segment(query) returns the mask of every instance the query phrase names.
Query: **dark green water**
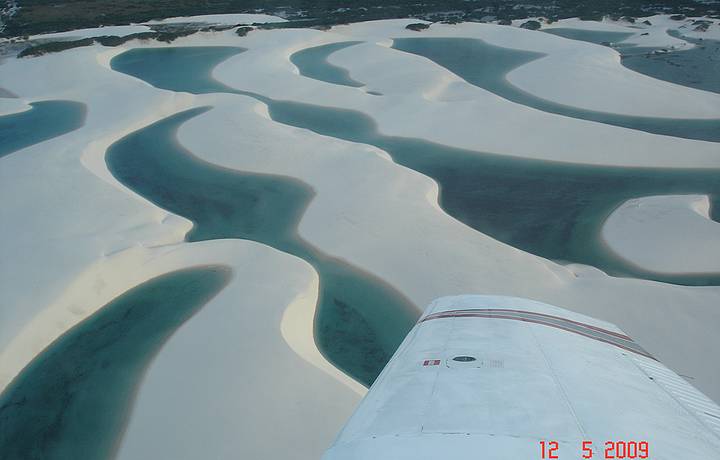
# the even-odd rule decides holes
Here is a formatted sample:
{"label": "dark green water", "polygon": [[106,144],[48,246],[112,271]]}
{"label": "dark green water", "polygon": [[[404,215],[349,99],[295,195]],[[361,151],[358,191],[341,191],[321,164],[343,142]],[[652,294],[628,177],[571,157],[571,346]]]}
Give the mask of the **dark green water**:
{"label": "dark green water", "polygon": [[209,109],[197,108],[174,115],[133,133],[113,144],[107,151],[106,160],[110,171],[120,182],[159,206],[193,221],[196,225],[186,237],[189,242],[223,238],[241,238],[259,242],[304,259],[315,267],[320,277],[320,293],[315,321],[315,336],[319,347],[333,363],[366,385],[371,384],[416,320],[418,310],[398,292],[378,278],[316,249],[297,235],[297,225],[315,192],[301,181],[282,176],[247,173],[220,167],[195,157],[174,140],[176,131],[183,122]]}
{"label": "dark green water", "polygon": [[[492,92],[508,100],[550,113],[658,134],[691,139],[720,142],[720,113],[718,119],[675,119],[631,116],[586,110],[557,103],[532,95],[510,84],[505,77],[507,73],[524,64],[543,57],[543,54],[498,47],[478,39],[464,38],[403,38],[394,40],[393,45],[395,49],[425,57],[454,73],[469,83]],[[478,122],[483,119],[479,115]]]}
{"label": "dark green water", "polygon": [[[521,159],[454,148],[418,139],[387,136],[379,133],[373,120],[360,112],[286,101],[278,101],[250,93],[234,90],[232,92],[250,95],[266,103],[273,120],[341,139],[373,145],[386,151],[399,163],[436,180],[440,186],[440,205],[452,216],[477,230],[525,251],[555,260],[577,262],[595,266],[615,276],[627,276],[688,285],[720,285],[719,274],[702,274],[671,276],[646,271],[623,262],[608,252],[600,242],[599,236],[603,221],[618,206],[628,199],[657,194],[710,193],[713,203],[712,216],[717,220],[720,191],[720,170],[711,170],[597,167]],[[195,82],[210,74],[204,68],[215,63],[214,58],[204,62],[194,61],[194,66],[177,64],[183,59],[180,53],[174,53],[168,67],[185,67],[189,88],[211,84]],[[113,68],[153,82],[165,84],[162,75],[143,75],[142,66],[126,69],[121,54],[112,61]],[[166,59],[162,49],[143,49],[147,59]],[[496,58],[512,62],[516,57],[515,53],[501,54]],[[181,91],[185,88],[181,85],[160,87]],[[225,86],[218,83],[213,91],[224,91]],[[227,53],[222,48],[217,53]]]}
{"label": "dark green water", "polygon": [[542,31],[548,33],[570,39],[588,42],[598,44],[618,43],[635,34],[632,33],[605,31],[586,30],[570,28],[550,28],[548,29],[542,29]]}
{"label": "dark green water", "polygon": [[290,60],[298,69],[301,75],[334,84],[355,87],[362,87],[364,84],[354,80],[350,76],[347,70],[329,63],[327,59],[330,54],[362,42],[356,41],[348,41],[328,44],[304,49],[295,53],[290,56]]}
{"label": "dark green water", "polygon": [[4,460],[68,460],[103,459],[112,457],[129,415],[129,409],[142,374],[159,349],[174,332],[228,283],[232,275],[231,269],[223,266],[202,266],[171,272],[150,280],[126,292],[65,333],[42,352],[17,376],[0,396],[0,457]]}
{"label": "dark green water", "polygon": [[77,102],[60,100],[51,100],[31,103],[32,109],[19,113],[0,116],[0,158],[21,149],[61,135],[77,129],[85,123],[86,109],[85,105]]}

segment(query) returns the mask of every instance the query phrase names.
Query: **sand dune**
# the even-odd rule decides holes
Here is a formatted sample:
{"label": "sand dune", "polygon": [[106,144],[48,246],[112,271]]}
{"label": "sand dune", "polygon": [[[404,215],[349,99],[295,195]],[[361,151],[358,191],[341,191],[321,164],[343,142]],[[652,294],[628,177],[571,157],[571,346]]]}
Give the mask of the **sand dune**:
{"label": "sand dune", "polygon": [[[245,96],[225,94],[195,95],[161,90],[109,68],[110,58],[132,47],[169,45],[131,42],[120,48],[85,47],[31,59],[5,61],[0,67],[0,81],[21,99],[0,101],[3,113],[12,113],[31,101],[68,98],[88,105],[84,127],[0,158],[0,192],[6,199],[0,209],[0,252],[4,255],[0,283],[4,301],[0,307],[0,389],[53,340],[114,297],[154,275],[197,263],[224,263],[234,268],[234,282],[174,335],[154,360],[142,384],[119,454],[119,458],[192,458],[242,454],[254,458],[318,458],[364,390],[330,365],[316,348],[311,329],[319,279],[307,263],[257,243],[235,240],[183,243],[191,222],[162,210],[121,185],[106,168],[103,154],[114,141],[161,118],[192,107],[214,107],[180,127],[178,141],[202,159],[231,169],[289,176],[307,183],[317,193],[300,221],[299,234],[317,248],[379,276],[421,306],[442,295],[477,293],[528,297],[615,323],[647,350],[714,399],[720,401],[720,365],[708,357],[709,350],[719,350],[720,287],[696,288],[610,277],[590,267],[560,264],[520,251],[469,228],[446,214],[438,205],[438,184],[421,174],[395,164],[386,153],[366,145],[338,140],[271,121],[264,104]],[[403,29],[408,19],[337,26],[330,33],[311,30],[255,31],[241,39],[231,31],[180,38],[170,46],[232,45],[250,49],[218,66],[212,75],[229,86],[275,98],[357,110],[373,117],[382,133],[419,138],[499,154],[591,164],[673,167],[719,167],[717,144],[655,135],[552,115],[509,102],[467,83],[426,59],[387,48],[390,38],[419,35]],[[719,115],[720,96],[660,82],[623,69],[613,50],[528,31],[480,24],[455,26],[433,25],[423,36],[471,36],[509,47],[547,53],[548,57],[514,72],[513,83],[525,82],[533,93],[585,107],[645,115],[711,118]],[[288,57],[303,48],[350,39],[371,41],[339,51],[330,59],[367,87],[351,88],[302,77]],[[634,262],[627,234],[609,245]],[[706,228],[707,220],[683,214],[676,225]],[[653,241],[670,244],[687,253],[697,250],[670,236]],[[657,219],[623,227],[641,236]],[[673,270],[689,268],[655,258],[646,264]],[[566,72],[584,83],[559,88]],[[385,94],[381,97],[365,94],[368,89]],[[544,78],[531,81],[536,72],[544,72]]]}
{"label": "sand dune", "polygon": [[[630,166],[654,165],[660,167],[718,167],[718,157],[715,143],[660,136],[546,113],[513,103],[464,82],[444,69],[421,57],[411,56],[380,46],[358,45],[339,51],[330,61],[349,70],[352,78],[385,95],[381,98],[368,96],[363,89],[334,85],[297,75],[297,70],[288,60],[289,55],[301,48],[327,42],[331,34],[307,30],[274,31],[274,40],[269,40],[265,32],[250,34],[242,43],[248,51],[219,65],[212,74],[221,82],[238,89],[255,92],[274,98],[358,110],[370,115],[384,134],[420,138],[456,147],[515,156],[582,163]],[[343,40],[373,38],[383,33],[385,37],[406,35],[403,21],[381,21],[374,36],[369,34],[373,23],[357,23],[352,35],[343,33]],[[441,101],[430,105],[424,94],[443,91],[453,81],[451,102]],[[645,107],[645,114],[651,114],[655,99],[634,97],[635,107]],[[376,71],[399,54],[396,65],[383,72]],[[652,84],[663,88],[667,83],[649,79]],[[471,129],[465,128],[469,120],[477,120]],[[472,25],[477,28],[492,27],[506,30],[499,26]],[[550,36],[557,41],[574,43],[568,40]],[[256,70],[252,73],[242,71],[249,66]],[[623,67],[617,62],[617,70],[622,71]],[[461,29],[449,29],[459,34]]]}
{"label": "sand dune", "polygon": [[[179,133],[180,142],[209,161],[235,169],[290,175],[311,184],[318,193],[301,221],[300,234],[313,244],[382,277],[421,306],[449,292],[476,292],[519,295],[551,303],[617,324],[667,364],[696,379],[694,383],[713,396],[720,372],[710,370],[701,358],[704,349],[720,346],[710,328],[719,313],[711,305],[720,295],[719,288],[692,288],[638,280],[612,278],[601,273],[562,266],[517,250],[472,230],[446,215],[437,204],[437,188],[433,182],[411,170],[396,166],[369,147],[321,137],[307,131],[281,126],[260,117],[251,108],[241,109],[244,104],[251,106],[258,104],[248,98],[246,102],[226,102],[183,126]],[[234,131],[233,126],[252,127],[251,134]],[[674,330],[681,317],[688,329]],[[659,331],[679,338],[666,341]],[[218,133],[209,142],[206,133]],[[293,145],[293,150],[282,149],[282,145]],[[345,190],[344,194],[333,193],[339,188]]]}
{"label": "sand dune", "polygon": [[608,246],[619,255],[648,270],[671,273],[720,273],[720,224],[710,219],[709,215],[710,205],[709,197],[700,195],[645,197],[627,201],[610,216],[603,227],[603,236]]}

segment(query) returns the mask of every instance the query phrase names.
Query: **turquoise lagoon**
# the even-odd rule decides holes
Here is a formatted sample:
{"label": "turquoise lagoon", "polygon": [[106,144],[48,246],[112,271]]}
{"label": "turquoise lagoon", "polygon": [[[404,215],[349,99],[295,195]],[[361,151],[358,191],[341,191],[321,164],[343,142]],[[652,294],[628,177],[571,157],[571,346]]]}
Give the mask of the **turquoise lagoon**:
{"label": "turquoise lagoon", "polygon": [[0,116],[0,158],[16,151],[75,130],[84,124],[86,112],[85,105],[77,102],[60,100],[50,100],[30,103],[31,109],[18,113]]}
{"label": "turquoise lagoon", "polygon": [[228,283],[232,274],[229,268],[222,266],[200,266],[168,273],[145,282],[121,295],[58,338],[33,360],[10,384],[0,396],[0,457],[4,460],[71,460],[112,458],[126,424],[134,395],[144,371],[157,352],[174,332]]}
{"label": "turquoise lagoon", "polygon": [[669,33],[675,37],[689,42],[696,46],[690,49],[674,50],[669,50],[661,48],[633,47],[625,47],[618,49],[622,56],[622,64],[630,69],[661,80],[720,94],[720,44],[719,40],[689,38],[680,36],[676,33]]}
{"label": "turquoise lagoon", "polygon": [[587,110],[556,103],[530,94],[510,84],[505,77],[509,72],[522,65],[543,57],[543,54],[494,46],[478,39],[466,38],[404,38],[394,40],[393,47],[398,50],[426,57],[472,84],[492,92],[508,100],[549,113],[658,134],[705,141],[720,142],[720,114],[718,119],[676,119],[630,116]]}
{"label": "turquoise lagoon", "polygon": [[[273,120],[338,138],[374,145],[390,153],[395,161],[435,179],[441,186],[441,206],[454,217],[476,229],[519,248],[552,259],[591,264],[614,274],[687,284],[720,284],[717,274],[670,276],[640,270],[613,257],[600,242],[599,229],[606,216],[625,199],[654,194],[683,193],[709,193],[713,198],[713,216],[718,216],[718,171],[594,167],[512,158],[450,147],[417,139],[381,135],[371,117],[355,111],[282,101],[230,88],[212,79],[211,72],[218,63],[244,50],[235,47],[133,49],[113,59],[112,68],[136,76],[160,88],[197,93],[224,92],[248,95],[268,104]],[[337,365],[366,384],[370,384],[414,322],[417,312],[412,304],[384,281],[312,246],[297,235],[297,225],[314,193],[302,182],[286,177],[241,172],[204,162],[178,144],[174,135],[181,124],[210,108],[196,108],[169,117],[122,138],[107,151],[108,168],[122,183],[165,209],[193,220],[195,225],[186,238],[189,242],[218,238],[246,238],[266,244],[309,261],[320,274],[321,291],[314,331],[321,350]],[[64,459],[112,457],[120,438],[137,385],[148,363],[172,333],[227,284],[232,274],[228,267],[206,265],[168,273],[131,289],[61,336],[27,366],[0,396],[0,453],[7,459]],[[40,101],[20,119],[13,115],[0,118],[0,145],[9,146],[0,156],[82,126],[85,106],[67,101]],[[539,103],[503,86],[501,75],[524,62],[539,57],[489,49],[494,65],[479,71],[476,54],[458,74],[532,106]],[[332,83],[356,86],[347,75],[325,61],[332,48],[311,52],[298,61],[304,75]],[[396,41],[396,46],[444,60],[422,43]],[[479,46],[471,42],[457,51],[460,55]],[[440,65],[458,67],[457,55]],[[60,116],[60,124],[46,127],[48,120]],[[25,131],[30,125],[48,128]],[[486,47],[479,61],[489,58]]]}
{"label": "turquoise lagoon", "polygon": [[364,84],[352,79],[346,69],[329,63],[327,59],[330,54],[362,42],[354,41],[340,42],[323,45],[304,49],[295,53],[290,56],[290,61],[297,67],[300,74],[314,79],[334,84],[355,87],[362,87]]}
{"label": "turquoise lagoon", "polygon": [[[643,196],[662,194],[702,193],[711,195],[713,202],[712,216],[717,216],[717,198],[720,191],[720,176],[717,170],[697,169],[620,168],[576,165],[564,163],[521,159],[455,148],[418,139],[382,135],[371,118],[357,111],[275,100],[246,91],[229,90],[234,93],[249,95],[267,104],[273,120],[336,138],[373,145],[388,152],[396,162],[429,176],[438,182],[441,190],[440,205],[453,217],[482,232],[518,248],[554,260],[592,265],[616,276],[635,277],[688,285],[720,284],[720,275],[711,273],[668,275],[648,271],[624,262],[607,250],[600,238],[601,226],[608,215],[625,200]],[[208,68],[234,53],[218,47],[214,56],[208,50],[206,62],[193,61],[193,66],[182,63],[181,47],[171,54],[162,49],[136,49],[133,54],[146,54],[146,59],[167,62],[167,68],[184,68],[187,80],[183,85],[174,75],[170,81],[164,72],[146,74],[140,66],[125,66],[124,53],[113,60],[113,68],[136,76],[165,89],[193,92],[194,88],[209,88],[213,83]],[[497,54],[498,68],[505,69],[523,60],[515,53],[503,54],[503,48],[491,47],[492,52]],[[210,91],[228,91],[228,86],[217,83]],[[494,81],[487,72],[479,72],[481,78]]]}
{"label": "turquoise lagoon", "polygon": [[203,161],[181,146],[176,140],[175,133],[182,123],[203,113],[209,108],[197,108],[174,115],[128,135],[111,146],[106,155],[107,164],[113,175],[126,186],[159,206],[193,221],[195,225],[186,237],[187,242],[226,238],[240,238],[260,242],[301,258],[312,264],[320,276],[320,291],[315,322],[315,336],[319,348],[334,364],[367,386],[371,384],[416,320],[418,310],[398,292],[382,280],[314,247],[297,235],[297,225],[314,194],[312,189],[300,181],[283,176],[249,173],[225,168]]}
{"label": "turquoise lagoon", "polygon": [[[672,49],[657,47],[644,47],[622,43],[634,33],[597,31],[563,28],[542,29],[545,32],[571,39],[590,42],[598,44],[609,44],[621,54],[622,64],[632,70],[662,80],[681,85],[712,92],[720,93],[720,41],[709,39],[683,37],[676,31],[668,31],[669,35],[687,41],[695,46],[688,48]],[[637,33],[642,33],[642,29],[638,29]]]}

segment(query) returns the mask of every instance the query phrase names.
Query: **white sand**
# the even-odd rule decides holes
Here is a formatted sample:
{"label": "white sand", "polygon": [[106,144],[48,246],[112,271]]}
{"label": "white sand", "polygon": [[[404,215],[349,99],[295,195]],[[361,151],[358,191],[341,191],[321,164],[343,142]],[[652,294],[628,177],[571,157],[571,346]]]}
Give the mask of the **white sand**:
{"label": "white sand", "polygon": [[[546,99],[586,109],[631,115],[679,118],[717,118],[720,110],[720,95],[656,80],[621,66],[619,53],[609,47],[567,39],[546,33],[499,25],[466,23],[456,25],[434,24],[427,30],[420,33],[406,30],[402,27],[408,20],[391,21],[382,21],[375,27],[373,22],[334,27],[333,31],[375,41],[385,38],[403,37],[462,36],[480,38],[494,45],[543,53],[549,55],[519,68],[509,74],[508,79],[513,85]],[[663,42],[679,42],[678,40],[663,34]],[[680,98],[680,92],[684,101],[668,104],[668,99]],[[632,100],[636,104],[628,104],[627,99]],[[560,27],[575,25],[571,23]]]}
{"label": "white sand", "polygon": [[[641,19],[643,20],[647,19],[654,25],[660,27],[664,27],[670,30],[675,30],[683,36],[694,38],[720,40],[720,20],[704,17],[690,17],[680,21],[670,19],[669,15],[656,15]],[[707,31],[703,32],[694,30],[697,26],[692,23],[697,20],[706,20],[712,22]]]}
{"label": "white sand", "polygon": [[[103,154],[108,145],[129,132],[188,107],[212,105],[217,108],[186,123],[179,132],[180,141],[203,159],[233,168],[298,177],[318,192],[299,225],[301,235],[320,249],[382,277],[421,306],[442,295],[472,293],[516,295],[536,299],[615,323],[661,360],[716,400],[720,400],[720,364],[708,357],[709,350],[719,350],[720,287],[692,288],[608,277],[597,270],[576,265],[564,267],[513,248],[474,231],[446,215],[437,204],[437,185],[425,176],[394,164],[385,153],[372,147],[335,140],[270,121],[262,104],[240,95],[176,95],[107,69],[108,60],[126,48],[108,49],[96,46],[31,59],[9,60],[0,66],[0,82],[26,102],[55,98],[78,100],[89,106],[85,127],[0,159],[0,195],[23,200],[5,200],[0,208],[0,253],[14,264],[1,264],[0,389],[51,340],[119,294],[143,280],[172,269],[199,263],[228,263],[238,274],[233,284],[180,330],[154,360],[141,389],[120,454],[123,458],[211,458],[241,451],[251,458],[317,458],[358,399],[359,388],[327,364],[314,345],[310,328],[318,281],[309,266],[296,259],[250,242],[228,241],[188,244],[180,242],[190,223],[148,203],[116,182],[104,165]],[[363,35],[389,38],[404,35],[403,20],[338,27],[343,34],[312,31],[256,31],[241,39],[233,31],[182,38],[173,45],[239,45],[251,49],[219,66],[214,74],[230,85],[276,97],[363,110],[375,118],[384,132],[412,136],[503,153],[590,163],[678,166],[718,166],[717,144],[668,138],[548,115],[508,102],[466,84],[426,60],[371,44],[351,48],[357,55],[351,75],[388,94],[381,98],[365,95],[365,89],[341,87],[301,77],[287,57],[301,48]],[[524,36],[529,31],[497,32],[498,27],[477,25],[466,30],[471,37],[486,34],[520,48],[535,40]],[[653,113],[652,94],[671,90],[663,83],[647,78],[648,89],[635,100],[636,110]],[[673,86],[678,114],[710,110],[693,104],[693,91]],[[541,46],[576,49],[558,63],[569,68],[581,49],[573,41],[554,39]],[[397,55],[397,66],[375,77],[360,71]],[[628,76],[606,83],[618,95]],[[488,115],[482,124],[466,125],[480,110]],[[447,28],[463,34],[465,27]],[[149,45],[133,42],[125,47]]]}
{"label": "white sand", "polygon": [[630,200],[624,203],[612,213],[603,226],[602,235],[608,246],[616,253],[625,259],[647,270],[665,273],[720,273],[720,224],[709,219],[710,204],[708,195],[675,195],[646,197]]}
{"label": "white sand", "polygon": [[155,20],[144,23],[149,25],[160,24],[195,23],[214,24],[223,24],[228,25],[241,24],[264,23],[285,22],[286,20],[280,17],[263,14],[217,14],[213,15],[187,16],[166,18],[159,20]]}
{"label": "white sand", "polygon": [[[566,104],[576,105],[587,109],[636,115],[641,115],[633,106],[637,96],[647,94],[650,89],[646,87],[648,77],[643,77],[628,69],[618,72],[616,67],[620,67],[618,52],[604,46],[586,43],[580,56],[573,56],[573,70],[562,66],[564,74],[556,73],[561,55],[551,56],[516,70],[507,77],[509,81],[520,88],[547,99]],[[623,45],[635,45],[641,47],[657,47],[675,51],[680,51],[693,48],[693,44],[668,35],[668,31],[676,31],[684,36],[696,38],[720,39],[720,26],[717,20],[705,18],[690,18],[680,21],[669,19],[669,15],[657,15],[639,19],[633,24],[622,21],[614,22],[607,19],[603,22],[591,21],[582,21],[576,18],[565,19],[549,24],[543,24],[542,29],[563,28],[572,28],[584,30],[631,33],[635,34],[619,43]],[[720,118],[720,111],[717,106],[717,94],[698,90],[691,97],[700,101],[705,100],[704,104],[710,103],[709,112],[698,117]],[[665,94],[657,93],[653,96],[658,107],[664,105],[669,108],[676,108],[675,104],[668,104],[668,99],[676,97],[675,90],[666,87]],[[698,19],[709,20],[713,23],[706,32],[695,32],[693,22]],[[610,95],[609,88],[618,84],[622,86],[623,96]],[[567,88],[583,86],[581,99],[576,98]],[[656,116],[683,117],[695,117],[699,115],[683,115],[679,112],[661,116],[661,109]],[[534,77],[540,74],[553,76],[549,78],[538,79]],[[591,66],[595,68],[592,73],[584,74]],[[542,42],[541,33],[536,33],[537,39]],[[660,91],[661,87],[653,87],[651,91]],[[651,25],[642,24],[646,20],[650,21]],[[579,74],[584,77],[575,79]],[[597,90],[587,91],[591,87]],[[525,21],[518,21],[515,25]]]}
{"label": "white sand", "polygon": [[[691,49],[694,45],[683,40],[671,36],[667,34],[668,29],[677,24],[667,23],[665,20],[661,21],[653,21],[654,18],[638,18],[634,24],[623,21],[612,21],[606,18],[603,22],[593,21],[583,21],[576,18],[572,18],[562,19],[551,24],[543,24],[541,29],[563,28],[580,29],[584,30],[629,33],[634,35],[619,42],[624,45],[632,44],[645,47],[660,47],[670,49]],[[642,24],[645,19],[651,19],[651,25]],[[655,18],[661,18],[666,19],[668,16],[659,16]]]}
{"label": "white sand", "polygon": [[[185,124],[179,134],[182,143],[209,161],[229,167],[259,172],[285,174],[305,180],[316,189],[317,195],[305,214],[300,227],[301,235],[316,245],[386,279],[421,306],[442,295],[458,292],[473,292],[520,295],[551,303],[615,323],[671,366],[695,378],[701,388],[714,396],[718,376],[711,376],[702,357],[705,350],[720,346],[720,341],[712,331],[720,316],[711,303],[720,300],[720,288],[690,288],[643,281],[609,278],[597,270],[587,270],[577,265],[566,268],[507,246],[472,230],[441,212],[436,201],[437,187],[435,183],[409,169],[392,165],[385,156],[373,154],[374,148],[329,139],[317,140],[318,136],[303,130],[280,126],[261,119],[250,109],[242,110],[241,97],[229,102]],[[688,329],[674,330],[678,320]],[[708,384],[701,384],[699,374],[705,374]],[[234,126],[248,127],[247,131],[232,130]],[[667,341],[659,331],[674,337]],[[284,145],[294,145],[292,150],[283,149]]]}
{"label": "white sand", "polygon": [[[290,445],[295,458],[319,458],[364,391],[357,384],[339,385],[338,378],[352,382],[332,367],[330,376],[299,357],[294,351],[299,347],[312,347],[316,354],[311,328],[299,330],[299,326],[311,325],[317,296],[317,276],[310,266],[298,259],[252,242],[229,240],[222,240],[161,248],[162,254],[144,264],[144,272],[207,263],[223,263],[234,267],[234,281],[176,333],[153,362],[143,381],[118,458],[225,458],[236,456],[247,458],[286,458]],[[278,331],[287,305],[306,311],[310,317],[289,326],[297,341],[288,344]],[[279,442],[268,442],[272,436]],[[124,271],[120,266],[113,273]]]}
{"label": "white sand", "polygon": [[[544,18],[533,18],[513,20],[511,25],[518,27],[529,19],[534,19],[541,22],[541,30],[556,28],[567,28],[598,31],[629,33],[634,35],[619,42],[624,45],[631,44],[644,47],[657,47],[678,50],[689,49],[695,46],[691,43],[668,35],[668,31],[678,31],[682,36],[694,38],[720,39],[720,20],[704,17],[689,17],[683,20],[676,20],[670,19],[670,15],[655,15],[636,18],[635,24],[623,20],[613,21],[607,17],[600,21],[584,21],[577,18],[567,18],[548,24]],[[707,31],[703,32],[693,30],[698,26],[693,24],[697,19],[712,22]],[[646,19],[651,25],[645,24]]]}
{"label": "white sand", "polygon": [[[0,326],[0,388],[4,387],[19,370],[55,338],[119,294],[145,280],[170,270],[205,263],[224,263],[233,267],[237,276],[232,285],[190,321],[167,345],[172,363],[174,347],[193,346],[198,365],[191,365],[191,356],[182,355],[181,366],[164,375],[165,349],[156,361],[162,370],[149,369],[147,380],[152,383],[153,376],[170,377],[176,392],[161,391],[165,397],[176,396],[175,408],[186,408],[191,397],[197,406],[214,408],[213,419],[231,431],[224,431],[193,412],[182,411],[185,417],[173,416],[172,437],[182,430],[212,430],[225,438],[216,447],[233,445],[236,452],[272,452],[267,446],[271,426],[279,447],[296,444],[303,435],[308,440],[293,450],[302,458],[318,458],[365,390],[324,361],[315,345],[311,327],[317,294],[317,278],[311,267],[295,258],[254,243],[233,240],[192,244],[180,243],[191,223],[145,202],[117,183],[106,169],[102,156],[107,146],[120,137],[162,117],[193,105],[204,105],[190,96],[158,91],[134,79],[108,70],[97,62],[108,62],[101,47],[93,47],[33,60],[13,61],[16,66],[0,67],[20,95],[35,94],[43,98],[55,93],[89,104],[87,125],[78,130],[0,159],[0,190],[7,196],[22,196],[23,200],[7,200],[0,209],[3,240],[0,249],[10,264],[1,264],[3,301]],[[229,383],[210,393],[188,395],[176,381],[180,375],[187,383],[209,371],[215,359],[216,383]],[[239,350],[272,350],[274,362],[254,357],[253,379],[248,381],[246,369],[228,364]],[[52,82],[22,77],[57,65],[64,60],[72,62],[64,71],[56,70]],[[254,422],[265,430],[265,437],[246,428],[247,419],[239,406],[258,414]],[[127,435],[131,441],[138,422],[143,434],[142,418],[132,422]],[[72,69],[80,63],[85,70],[79,82]],[[243,327],[255,330],[255,336],[237,332]],[[169,444],[143,444],[148,450]],[[286,398],[305,402],[291,407]],[[293,322],[283,321],[285,308]],[[298,386],[294,377],[312,385]],[[138,398],[144,402],[146,391],[144,386]],[[142,415],[145,402],[135,408]],[[149,400],[162,404],[161,399],[151,396]],[[238,393],[242,381],[247,387]]]}
{"label": "white sand", "polygon": [[[582,163],[628,166],[654,165],[661,167],[717,167],[720,163],[716,143],[689,140],[656,135],[546,113],[513,103],[464,82],[456,76],[425,58],[370,44],[357,45],[337,52],[330,60],[349,69],[352,78],[367,84],[369,90],[381,91],[385,97],[368,97],[364,89],[329,84],[298,75],[295,66],[287,60],[288,56],[304,46],[313,46],[330,41],[345,41],[353,39],[405,36],[409,33],[403,26],[409,20],[396,20],[336,27],[341,36],[313,30],[256,31],[241,42],[250,50],[219,65],[212,75],[224,83],[237,88],[256,92],[275,98],[359,110],[373,117],[384,134],[409,137],[418,136],[443,144],[506,155]],[[663,106],[660,115],[671,115],[675,105],[678,113],[715,115],[720,112],[720,94],[704,104],[692,97],[692,90],[641,76],[647,90],[632,97],[634,111],[649,114]],[[506,32],[509,46],[533,45],[532,35],[520,43],[517,39],[533,32],[508,27],[478,24],[457,27],[438,25],[436,36],[457,35],[466,29],[469,36],[496,35],[496,42]],[[590,67],[581,71],[573,63],[573,59],[582,53],[585,44],[543,34],[560,46],[576,49],[574,53],[564,53],[564,65],[586,77],[595,72],[603,72],[602,67]],[[654,88],[667,88],[667,84],[678,92],[672,103],[657,104]],[[617,107],[626,104],[621,86],[613,86],[608,97]],[[566,91],[582,99],[581,86],[566,87]],[[627,75],[640,75],[628,71],[617,62],[614,69]],[[467,128],[468,120],[475,121],[471,130]],[[253,73],[244,72],[249,67],[256,69]],[[686,105],[692,99],[698,104]],[[615,80],[615,85],[626,84]]]}
{"label": "white sand", "polygon": [[50,39],[54,40],[61,39],[73,40],[77,39],[104,36],[125,36],[137,33],[152,31],[151,27],[141,24],[130,24],[132,25],[108,26],[104,26],[92,28],[78,29],[70,31],[35,35],[31,36],[30,39]]}
{"label": "white sand", "polygon": [[68,40],[76,40],[82,38],[87,38],[100,37],[104,35],[111,35],[122,37],[142,32],[152,32],[151,25],[166,24],[175,24],[194,23],[220,25],[251,24],[258,23],[281,22],[285,21],[285,19],[265,14],[212,14],[203,16],[180,16],[150,21],[139,24],[131,24],[119,26],[107,26],[93,27],[46,34],[30,35],[31,40],[39,39],[48,40],[55,40],[59,39]]}
{"label": "white sand", "polygon": [[19,113],[32,109],[32,107],[25,101],[21,99],[17,98],[0,98],[0,116],[8,115],[12,114]]}
{"label": "white sand", "polygon": [[194,23],[214,25],[227,25],[261,23],[285,22],[285,19],[274,16],[262,14],[219,14],[215,15],[193,16],[165,18],[158,20],[152,20],[144,23],[113,26],[103,26],[92,28],[78,29],[70,31],[33,35],[29,39],[66,39],[71,40],[83,38],[89,38],[109,35],[121,37],[137,33],[152,31],[151,25],[179,24],[186,23]]}

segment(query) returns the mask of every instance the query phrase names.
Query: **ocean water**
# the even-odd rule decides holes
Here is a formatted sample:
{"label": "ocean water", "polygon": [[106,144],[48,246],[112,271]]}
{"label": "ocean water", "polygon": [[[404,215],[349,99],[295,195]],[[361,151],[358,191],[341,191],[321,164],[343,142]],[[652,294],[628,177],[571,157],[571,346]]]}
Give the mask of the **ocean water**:
{"label": "ocean water", "polygon": [[174,115],[128,135],[111,146],[105,156],[109,170],[121,183],[164,209],[192,220],[195,225],[185,238],[190,242],[222,238],[237,238],[257,241],[301,258],[312,264],[320,276],[320,294],[315,321],[315,335],[318,346],[329,360],[365,385],[371,384],[417,319],[418,310],[402,295],[382,280],[314,247],[297,235],[297,225],[315,192],[305,184],[289,177],[243,172],[225,168],[206,162],[195,156],[176,141],[175,133],[182,123],[205,112],[209,108],[197,108]]}
{"label": "ocean water", "polygon": [[[558,261],[581,263],[597,267],[615,276],[632,277],[688,285],[720,285],[720,275],[712,273],[681,275],[667,275],[644,270],[623,261],[607,250],[600,238],[602,223],[614,209],[628,199],[651,195],[694,193],[710,194],[713,205],[711,214],[715,220],[720,213],[717,200],[720,195],[720,171],[709,169],[669,169],[601,167],[522,159],[455,148],[418,139],[382,135],[378,130],[374,120],[361,112],[272,99],[251,93],[235,90],[231,92],[249,95],[267,103],[272,120],[336,138],[373,145],[388,152],[396,162],[434,179],[440,186],[440,205],[453,217],[479,231],[527,252]],[[217,61],[209,58],[207,62],[193,61],[193,66],[185,65],[190,88],[196,86],[195,80],[205,78],[210,73],[203,69]],[[493,47],[494,61],[500,69],[522,60],[516,53],[502,54],[503,48]],[[161,49],[143,49],[147,59],[162,60],[166,58],[183,59],[179,52],[166,56]],[[149,81],[161,81],[162,77],[151,75],[144,76],[140,67],[127,72]],[[117,71],[125,71],[121,53],[111,64]],[[185,86],[162,86],[162,88],[183,91]],[[212,91],[222,91],[226,86],[219,83]],[[492,79],[487,72],[479,72],[480,77]]]}
{"label": "ocean water", "polygon": [[469,83],[492,92],[508,100],[549,113],[643,131],[656,134],[716,142],[720,142],[720,114],[718,119],[677,119],[630,116],[582,109],[557,103],[532,95],[510,84],[505,77],[507,73],[524,64],[540,58],[543,54],[493,46],[479,39],[465,38],[403,38],[393,40],[393,48],[425,57],[454,73]]}
{"label": "ocean water", "polygon": [[356,41],[348,41],[328,44],[304,49],[292,54],[289,59],[298,69],[299,73],[304,76],[329,83],[353,87],[361,87],[365,84],[352,79],[346,69],[329,63],[327,59],[330,54],[340,50],[357,44],[362,42]]}
{"label": "ocean water", "polygon": [[4,460],[70,460],[111,458],[127,421],[132,400],[145,369],[166,340],[186,321],[227,284],[233,273],[226,266],[200,266],[168,273],[136,286],[112,301],[58,338],[41,353],[17,376],[0,396],[0,457]]}
{"label": "ocean water", "polygon": [[85,121],[86,109],[85,105],[77,102],[60,100],[50,100],[31,103],[32,109],[14,114],[0,116],[0,158],[19,150],[77,129],[83,125]]}

